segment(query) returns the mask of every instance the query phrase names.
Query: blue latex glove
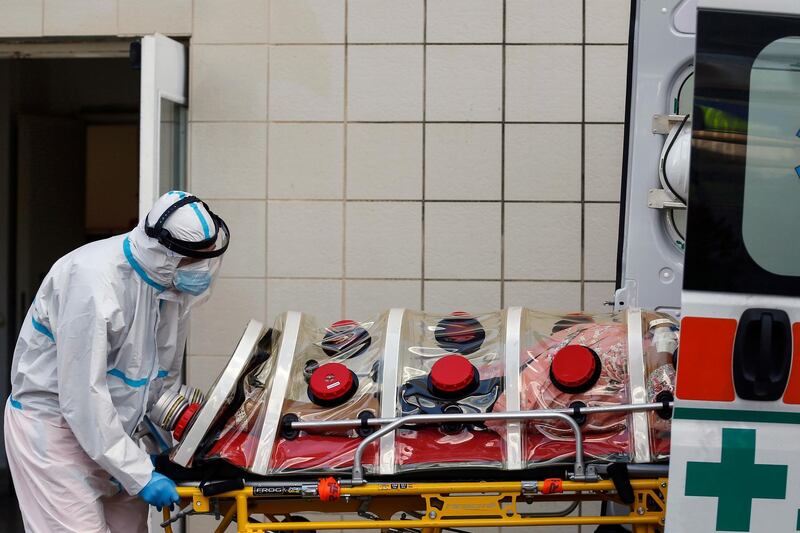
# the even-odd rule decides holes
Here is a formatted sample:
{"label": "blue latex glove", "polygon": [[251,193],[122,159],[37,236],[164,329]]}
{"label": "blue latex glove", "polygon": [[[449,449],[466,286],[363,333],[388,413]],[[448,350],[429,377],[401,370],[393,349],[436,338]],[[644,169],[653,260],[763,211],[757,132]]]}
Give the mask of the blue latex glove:
{"label": "blue latex glove", "polygon": [[170,479],[154,471],[151,478],[147,485],[137,494],[140,498],[149,504],[156,507],[160,511],[162,507],[171,505],[179,502],[179,496],[176,489],[176,484]]}

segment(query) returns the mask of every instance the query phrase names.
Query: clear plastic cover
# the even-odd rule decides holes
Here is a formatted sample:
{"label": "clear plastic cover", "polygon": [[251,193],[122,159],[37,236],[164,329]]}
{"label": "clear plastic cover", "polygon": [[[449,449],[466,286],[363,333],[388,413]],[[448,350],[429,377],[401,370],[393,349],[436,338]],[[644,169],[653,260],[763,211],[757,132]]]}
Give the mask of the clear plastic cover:
{"label": "clear plastic cover", "polygon": [[[567,409],[576,405],[593,406],[606,406],[630,403],[628,384],[628,350],[627,331],[624,316],[571,314],[561,315],[526,310],[522,313],[519,368],[520,406],[522,410],[553,409]],[[588,414],[584,420],[579,420],[583,434],[586,457],[626,460],[630,457],[631,437],[626,413]],[[574,457],[575,445],[574,433],[563,421],[536,421],[523,425],[523,463],[530,466],[537,464],[565,460]],[[505,405],[507,399],[501,397],[500,406]]]}
{"label": "clear plastic cover", "polygon": [[[197,454],[200,459],[222,459],[257,474],[332,473],[352,466],[355,449],[376,426],[346,424],[329,428],[293,428],[291,422],[335,422],[449,413],[483,413],[623,405],[669,400],[674,390],[674,362],[678,341],[678,323],[668,315],[632,310],[617,314],[554,314],[515,308],[476,315],[460,312],[442,316],[396,308],[365,322],[342,320],[321,329],[310,316],[291,311],[277,320],[263,357],[255,359],[220,413]],[[516,469],[573,460],[575,449],[574,433],[563,421],[539,420],[530,422],[508,421],[409,425],[376,441],[362,457],[365,470],[382,474],[436,468]],[[670,424],[665,412],[611,412],[578,415],[587,459],[639,462],[664,459],[668,456]]]}
{"label": "clear plastic cover", "polygon": [[235,392],[229,399],[226,408],[220,412],[220,422],[215,425],[206,437],[198,454],[203,460],[222,459],[238,467],[249,470],[253,466],[261,434],[260,430],[263,426],[276,366],[276,354],[281,341],[285,323],[285,316],[281,315],[276,321],[273,328],[267,357],[257,361],[241,379]]}
{"label": "clear plastic cover", "polygon": [[[281,411],[281,430],[275,443],[270,466],[270,473],[306,471],[327,472],[352,466],[354,451],[361,441],[362,436],[371,432],[372,428],[349,428],[322,430],[293,431],[284,424],[289,421],[330,421],[374,418],[380,416],[381,367],[387,318],[385,313],[363,323],[344,319],[321,329],[311,320],[304,320],[297,341],[288,384]],[[363,457],[365,467],[368,471],[374,463],[377,450],[377,443],[372,450],[367,450]]]}
{"label": "clear plastic cover", "polygon": [[[676,371],[675,366],[679,341],[679,324],[673,316],[657,313],[643,313],[643,318],[646,326],[644,342],[647,398],[647,402],[655,402],[670,401],[674,399]],[[658,412],[648,412],[650,434],[651,460],[663,460],[669,456],[671,422],[666,413]]]}
{"label": "clear plastic cover", "polygon": [[[459,312],[446,316],[407,311],[403,323],[399,355],[396,390],[397,398],[396,417],[420,414],[463,413],[486,413],[498,410],[497,402],[505,388],[504,311],[477,315]],[[399,430],[395,438],[395,461],[398,472],[424,468],[447,468],[454,466],[504,468],[506,463],[506,445],[500,433],[483,423],[470,423],[458,425],[420,425]]]}
{"label": "clear plastic cover", "polygon": [[185,427],[180,431],[181,437],[179,444],[170,452],[170,459],[183,466],[189,466],[195,458],[202,458],[209,443],[213,442],[217,433],[216,428],[227,420],[231,412],[236,409],[241,401],[239,392],[245,377],[264,362],[270,359],[275,344],[280,337],[280,329],[268,330],[259,322],[251,319],[226,366],[210,388],[195,416],[188,420]]}

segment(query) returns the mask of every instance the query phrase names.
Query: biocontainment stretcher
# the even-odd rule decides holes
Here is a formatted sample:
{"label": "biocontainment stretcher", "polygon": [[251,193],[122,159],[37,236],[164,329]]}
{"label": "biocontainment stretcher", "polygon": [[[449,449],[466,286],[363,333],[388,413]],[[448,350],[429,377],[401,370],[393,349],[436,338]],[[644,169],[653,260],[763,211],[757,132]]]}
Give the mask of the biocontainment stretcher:
{"label": "biocontainment stretcher", "polygon": [[[270,330],[251,320],[227,366],[206,396],[188,387],[159,399],[151,414],[154,423],[171,432],[179,443],[159,460],[159,469],[181,483],[182,510],[173,516],[165,512],[165,523],[186,514],[209,513],[219,516],[221,532],[235,519],[240,531],[343,529],[441,530],[490,526],[522,526],[572,524],[632,524],[637,532],[660,531],[667,489],[666,468],[678,332],[677,322],[666,314],[633,310],[614,315],[560,315],[513,308],[479,315],[458,312],[445,316],[394,308],[366,322],[342,321],[320,329],[307,314],[288,312]],[[581,501],[619,502],[631,510],[621,516],[571,516]],[[282,523],[312,511],[326,513],[356,512],[363,520]],[[542,502],[565,502],[562,510],[539,511]],[[266,520],[254,521],[251,515],[265,515]]]}
{"label": "biocontainment stretcher", "polygon": [[[402,476],[393,480],[365,478],[361,462],[363,452],[372,441],[407,424],[415,423],[438,424],[475,422],[478,417],[464,414],[421,415],[389,421],[380,419],[371,420],[371,425],[381,425],[381,429],[364,439],[357,449],[351,470],[344,475],[315,479],[309,476],[283,479],[256,479],[251,476],[226,473],[208,480],[180,482],[181,510],[176,513],[164,508],[164,527],[168,533],[172,532],[171,524],[184,516],[199,514],[215,515],[220,521],[216,531],[223,532],[234,521],[239,532],[345,529],[384,529],[396,531],[457,531],[461,528],[573,525],[631,525],[635,533],[652,533],[663,530],[668,485],[666,464],[584,463],[581,429],[569,413],[562,411],[535,412],[503,413],[494,418],[505,420],[562,420],[575,430],[576,453],[573,466],[541,468],[519,473],[521,479],[490,480],[499,476],[484,473],[482,479],[434,482],[414,480]],[[580,503],[590,501],[613,502],[629,508],[629,513],[612,516],[572,515]],[[671,401],[640,405],[625,405],[612,408],[585,408],[583,415],[612,412],[652,412],[671,409]],[[308,512],[336,515],[349,512],[358,515],[361,520],[318,519],[309,521],[300,514]],[[559,511],[537,511],[539,505],[563,501],[564,507]],[[174,466],[161,467],[179,480],[193,473],[191,469],[177,475]],[[362,420],[341,421],[359,426]],[[264,515],[262,520],[255,519],[252,515]],[[470,479],[473,473],[457,478]],[[200,469],[200,476],[210,471]]]}

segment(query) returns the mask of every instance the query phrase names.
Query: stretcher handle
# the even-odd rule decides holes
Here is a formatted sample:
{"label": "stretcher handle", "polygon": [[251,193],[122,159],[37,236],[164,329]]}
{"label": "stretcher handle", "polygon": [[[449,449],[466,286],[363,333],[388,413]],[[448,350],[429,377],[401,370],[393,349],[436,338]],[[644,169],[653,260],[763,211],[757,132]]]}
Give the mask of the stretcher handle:
{"label": "stretcher handle", "polygon": [[513,412],[468,413],[412,415],[396,419],[362,440],[354,454],[352,470],[352,484],[357,485],[365,483],[362,461],[363,454],[370,443],[404,426],[419,423],[448,423],[500,421],[516,420],[520,421],[539,420],[560,420],[567,424],[573,432],[575,440],[575,462],[573,472],[573,480],[585,480],[585,465],[583,451],[582,433],[579,424],[568,414],[552,411],[520,411]]}
{"label": "stretcher handle", "polygon": [[205,497],[212,497],[224,493],[243,489],[245,485],[244,479],[240,478],[236,479],[232,479],[211,481],[205,481],[200,484],[198,488]]}
{"label": "stretcher handle", "polygon": [[[307,431],[312,430],[326,430],[360,428],[366,425],[370,427],[385,426],[403,417],[395,417],[393,418],[370,418],[365,420],[360,418],[336,420],[290,421],[287,424],[291,430]],[[673,401],[658,400],[657,402],[641,404],[628,404],[580,407],[578,410],[581,415],[590,415],[604,413],[625,413],[658,411],[664,409],[672,409]],[[541,409],[536,411],[547,413],[559,413],[566,414],[571,416],[575,414],[575,406],[562,409]],[[418,415],[422,416],[437,416],[435,415]]]}
{"label": "stretcher handle", "polygon": [[163,510],[163,517],[164,521],[159,525],[167,531],[164,533],[172,533],[171,524],[179,520],[184,517],[194,513],[193,508],[193,504],[191,501],[187,506],[172,515],[169,508],[165,506]]}

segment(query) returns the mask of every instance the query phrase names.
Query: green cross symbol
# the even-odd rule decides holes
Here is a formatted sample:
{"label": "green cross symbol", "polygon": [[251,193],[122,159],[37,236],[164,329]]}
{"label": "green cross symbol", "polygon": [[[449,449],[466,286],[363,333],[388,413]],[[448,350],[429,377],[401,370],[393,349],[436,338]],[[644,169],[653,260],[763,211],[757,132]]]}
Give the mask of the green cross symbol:
{"label": "green cross symbol", "polygon": [[753,499],[785,499],[788,467],[784,465],[755,464],[756,429],[723,428],[721,463],[696,462],[688,461],[686,473],[686,496],[718,497],[716,521],[716,531],[750,531],[751,508]]}

